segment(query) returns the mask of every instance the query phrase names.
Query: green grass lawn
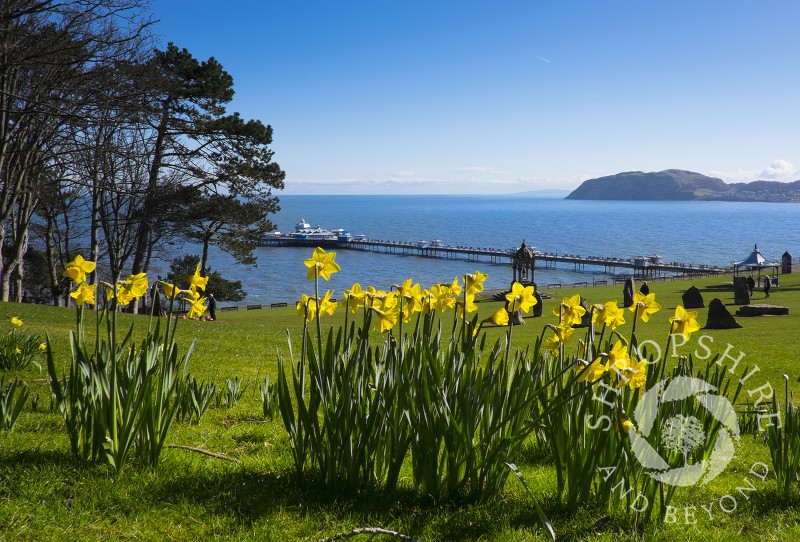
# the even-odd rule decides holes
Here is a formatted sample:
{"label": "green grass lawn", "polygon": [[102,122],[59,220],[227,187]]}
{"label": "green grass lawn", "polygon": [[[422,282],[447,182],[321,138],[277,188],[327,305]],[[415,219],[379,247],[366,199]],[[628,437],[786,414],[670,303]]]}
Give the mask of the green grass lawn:
{"label": "green grass lawn", "polygon": [[[225,539],[248,540],[319,540],[360,527],[377,526],[395,530],[422,540],[546,540],[532,501],[512,475],[501,496],[487,503],[437,502],[416,493],[407,477],[393,494],[366,489],[354,494],[322,491],[313,479],[298,480],[294,475],[287,436],[280,421],[262,418],[259,386],[265,375],[276,376],[278,356],[289,357],[289,337],[297,347],[303,327],[293,308],[218,313],[217,322],[179,321],[177,339],[183,353],[193,339],[199,340],[189,370],[199,380],[213,380],[219,390],[227,379],[239,376],[247,383],[243,401],[231,408],[213,406],[199,424],[175,423],[169,442],[200,448],[238,460],[228,461],[182,449],[168,448],[156,473],[131,465],[117,478],[105,466],[74,463],[61,416],[50,411],[50,392],[45,373],[34,368],[3,376],[23,378],[39,401],[35,412],[29,404],[12,432],[0,432],[0,538],[9,540],[108,539],[165,540]],[[556,481],[550,455],[532,438],[516,462],[562,540],[800,540],[797,487],[789,498],[778,497],[774,478],[750,478],[757,490],[744,495],[738,490],[755,462],[771,463],[761,435],[743,435],[735,456],[725,472],[706,486],[679,489],[672,504],[680,511],[674,523],[652,524],[638,532],[631,530],[631,517],[622,509],[607,517],[604,511],[588,508],[570,515],[555,498]],[[705,343],[713,356],[694,362],[704,366],[715,354],[742,357],[735,376],[758,369],[744,385],[739,406],[759,396],[750,392],[769,383],[784,399],[784,373],[789,379],[790,392],[800,392],[798,357],[800,341],[800,274],[782,275],[780,288],[773,288],[769,302],[790,307],[789,316],[738,319],[744,328],[732,330],[699,330],[676,354],[706,356]],[[665,345],[671,317],[684,292],[692,283],[700,289],[707,303],[717,296],[734,312],[730,277],[649,283],[663,309],[645,323],[637,323],[637,338]],[[65,367],[70,355],[69,332],[75,329],[75,309],[0,303],[1,332],[11,330],[10,317],[22,318],[24,333],[50,336],[58,367]],[[590,304],[622,299],[621,285],[592,288],[553,290],[554,299],[545,299],[543,318],[526,318],[526,325],[514,327],[513,348],[525,349],[540,335],[545,324],[557,322],[552,312],[562,297],[581,293]],[[120,330],[133,326],[135,336],[143,337],[149,321],[146,316],[119,315]],[[478,303],[481,318],[490,316],[501,304],[488,298]],[[727,495],[736,495],[737,508],[729,513],[720,511],[718,502]],[[344,323],[342,310],[323,320],[324,326]],[[491,341],[504,336],[504,327],[485,329]],[[623,336],[630,335],[632,313],[626,311],[627,324],[618,329]],[[714,502],[713,519],[699,507]],[[703,328],[708,310],[699,309],[698,320]],[[86,322],[94,322],[95,313],[87,310]],[[753,302],[763,302],[763,293],[757,292]],[[452,326],[450,317],[444,317],[443,326]]]}

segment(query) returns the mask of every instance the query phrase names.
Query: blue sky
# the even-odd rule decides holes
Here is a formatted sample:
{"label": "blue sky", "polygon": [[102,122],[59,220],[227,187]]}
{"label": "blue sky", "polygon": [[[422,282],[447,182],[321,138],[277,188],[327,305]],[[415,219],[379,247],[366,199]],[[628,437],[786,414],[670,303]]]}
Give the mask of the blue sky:
{"label": "blue sky", "polygon": [[572,189],[588,178],[635,170],[685,169],[719,177],[728,182],[762,179],[785,181],[800,180],[800,2],[763,0],[579,1],[349,1],[153,0],[156,29],[164,44],[170,41],[202,60],[214,56],[234,78],[236,97],[228,109],[273,125],[275,159],[286,172],[286,194],[451,194],[508,193],[546,189]]}

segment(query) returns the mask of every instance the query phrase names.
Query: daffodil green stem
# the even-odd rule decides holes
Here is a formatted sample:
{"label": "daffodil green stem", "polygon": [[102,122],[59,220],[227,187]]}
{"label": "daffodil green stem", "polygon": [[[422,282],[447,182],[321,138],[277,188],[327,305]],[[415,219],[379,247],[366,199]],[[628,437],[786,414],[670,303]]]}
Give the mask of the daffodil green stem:
{"label": "daffodil green stem", "polygon": [[639,306],[637,302],[634,310],[634,314],[632,327],[631,334],[631,339],[629,345],[629,352],[628,350],[629,357],[632,352],[633,346],[635,342],[635,333],[638,314]]}
{"label": "daffodil green stem", "polygon": [[316,319],[318,351],[317,356],[320,357],[322,356],[321,338],[321,331],[320,314],[321,302],[320,302],[318,285],[319,277],[319,268],[317,265],[315,268],[315,292],[316,314]]}
{"label": "daffodil green stem", "polygon": [[660,379],[663,380],[665,372],[667,358],[669,354],[669,350],[671,345],[672,335],[675,326],[675,322],[671,322],[670,328],[662,362],[661,372],[660,375]]}

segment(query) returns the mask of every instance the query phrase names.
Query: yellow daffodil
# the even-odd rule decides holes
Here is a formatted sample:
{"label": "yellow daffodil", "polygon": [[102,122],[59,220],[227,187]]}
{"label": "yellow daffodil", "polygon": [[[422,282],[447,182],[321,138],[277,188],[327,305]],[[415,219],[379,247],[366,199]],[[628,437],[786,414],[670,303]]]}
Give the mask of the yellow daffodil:
{"label": "yellow daffodil", "polygon": [[379,291],[372,295],[372,307],[382,311],[387,311],[395,308],[398,303],[397,292],[391,292]]}
{"label": "yellow daffodil", "polygon": [[636,313],[639,318],[645,323],[649,321],[650,316],[661,309],[661,306],[655,300],[655,293],[652,293],[645,295],[637,291],[634,295],[634,304],[628,309]]}
{"label": "yellow daffodil", "polygon": [[306,319],[309,323],[313,321],[316,316],[317,307],[316,300],[304,294],[301,297],[301,301],[297,303],[297,317],[301,319]]}
{"label": "yellow daffodil", "polygon": [[675,316],[669,319],[672,325],[672,333],[681,334],[688,340],[692,333],[699,330],[700,326],[696,319],[698,312],[696,311],[686,311],[683,306],[676,306]]}
{"label": "yellow daffodil", "polygon": [[344,289],[344,298],[343,303],[345,307],[350,309],[354,313],[361,307],[364,305],[365,293],[361,288],[360,283],[355,283],[351,289]]}
{"label": "yellow daffodil", "polygon": [[188,319],[189,318],[197,317],[198,318],[202,317],[206,309],[204,302],[206,301],[206,297],[202,297],[191,303],[190,309],[187,315]]}
{"label": "yellow daffodil", "polygon": [[492,323],[499,326],[507,326],[509,322],[509,316],[508,311],[504,308],[500,308],[496,310],[488,320]]}
{"label": "yellow daffodil", "polygon": [[23,321],[20,319],[16,317],[11,317],[10,321],[11,321],[12,324],[19,327],[23,325]]}
{"label": "yellow daffodil", "polygon": [[511,291],[505,295],[508,303],[507,308],[509,312],[514,312],[521,310],[526,313],[537,303],[533,286],[524,286],[518,282],[514,282],[512,285]]}
{"label": "yellow daffodil", "polygon": [[458,312],[462,319],[465,315],[477,310],[477,306],[474,301],[475,295],[473,294],[466,294],[464,298],[459,297],[457,301],[457,306],[460,307]]}
{"label": "yellow daffodil", "polygon": [[454,308],[456,300],[453,296],[453,293],[450,287],[447,285],[438,284],[431,287],[431,310],[444,311],[449,308]]}
{"label": "yellow daffodil", "polygon": [[105,282],[100,282],[101,285],[105,287],[106,291],[106,301],[111,301],[114,297],[114,288],[112,285]]}
{"label": "yellow daffodil", "polygon": [[[412,279],[407,279],[401,287],[398,288],[398,293],[405,302],[404,314],[408,313],[409,314],[423,311],[423,299],[420,284],[412,284]],[[406,318],[404,321],[408,321]]]}
{"label": "yellow daffodil", "polygon": [[61,276],[69,278],[78,285],[86,281],[86,274],[94,271],[96,266],[95,262],[85,261],[81,255],[77,255],[73,260],[65,265],[65,269]]}
{"label": "yellow daffodil", "polygon": [[145,273],[131,274],[125,282],[118,284],[117,291],[117,301],[122,305],[126,305],[135,299],[138,299],[146,293],[148,286],[148,281]]}
{"label": "yellow daffodil", "polygon": [[333,292],[327,291],[325,295],[319,304],[319,311],[320,317],[323,313],[327,313],[329,315],[333,315],[338,305],[338,302],[329,300]]}
{"label": "yellow daffodil", "polygon": [[488,276],[487,274],[481,273],[477,270],[472,274],[466,274],[464,277],[464,281],[467,292],[467,294],[476,294],[483,291],[483,284]]}
{"label": "yellow daffodil", "polygon": [[70,293],[70,296],[75,299],[76,304],[79,308],[84,304],[95,305],[95,292],[97,284],[88,285],[88,284],[84,282],[79,285],[78,289]]}
{"label": "yellow daffodil", "polygon": [[311,258],[304,261],[305,265],[310,268],[307,274],[307,280],[314,280],[318,275],[326,280],[330,280],[331,274],[340,271],[340,266],[334,262],[336,252],[327,253],[321,248],[317,246]]}
{"label": "yellow daffodil", "polygon": [[635,429],[634,425],[628,417],[624,412],[620,412],[618,418],[617,422],[615,425],[615,430],[618,432],[623,432],[628,433],[631,429]]}
{"label": "yellow daffodil", "polygon": [[559,354],[560,341],[557,335],[549,337],[546,341],[546,349],[551,353],[555,355]]}
{"label": "yellow daffodil", "polygon": [[559,351],[559,345],[570,341],[573,336],[574,330],[573,328],[563,324],[556,326],[548,326],[554,331],[554,335],[547,340],[546,348],[553,354],[557,354]]}
{"label": "yellow daffodil", "polygon": [[16,349],[15,347],[15,354],[19,355],[20,354],[22,353],[21,349],[17,347]]}
{"label": "yellow daffodil", "polygon": [[456,276],[453,281],[449,286],[450,291],[453,296],[458,296],[461,294],[462,288],[458,283],[458,279]]}
{"label": "yellow daffodil", "polygon": [[433,294],[429,290],[425,289],[420,292],[421,314],[426,315],[430,314],[432,310],[432,305],[434,298]]}
{"label": "yellow daffodil", "polygon": [[39,349],[42,351],[46,351],[47,350],[47,346],[46,343],[42,343],[39,345]]}
{"label": "yellow daffodil", "polygon": [[644,386],[646,384],[647,374],[647,365],[644,361],[634,358],[630,358],[627,365],[622,373],[620,373],[620,379],[617,385],[618,388],[628,387],[632,389]]}
{"label": "yellow daffodil", "polygon": [[146,292],[149,285],[148,280],[145,273],[141,273],[134,275],[129,275],[127,281],[131,283],[131,291],[135,298],[139,298],[143,296]]}
{"label": "yellow daffodil", "polygon": [[126,282],[124,283],[117,283],[117,301],[120,305],[124,306],[131,302],[135,298],[131,292],[130,287],[132,285]]}
{"label": "yellow daffodil", "polygon": [[600,355],[604,356],[608,364],[609,370],[614,370],[617,374],[621,374],[628,368],[630,360],[627,350],[627,345],[621,341],[617,341],[609,352]]}
{"label": "yellow daffodil", "polygon": [[602,304],[593,304],[592,321],[599,325],[604,325],[608,326],[613,330],[625,323],[624,317],[624,313],[618,306],[616,300],[612,300]]}
{"label": "yellow daffodil", "polygon": [[560,305],[553,310],[554,315],[561,317],[561,323],[567,326],[579,325],[586,312],[586,310],[581,304],[580,294],[577,294],[571,297],[564,297]]}
{"label": "yellow daffodil", "polygon": [[180,293],[180,289],[175,286],[175,285],[161,282],[161,285],[165,295],[168,299],[172,299],[176,297]]}
{"label": "yellow daffodil", "polygon": [[373,307],[372,309],[378,317],[373,326],[376,329],[381,333],[391,330],[396,325],[398,316],[396,311],[390,310],[383,311]]}
{"label": "yellow daffodil", "polygon": [[189,289],[192,290],[199,289],[204,291],[207,285],[209,277],[202,277],[200,273],[200,263],[198,262],[195,272],[192,276],[184,276],[183,278],[189,282]]}
{"label": "yellow daffodil", "polygon": [[602,355],[588,365],[588,368],[583,368],[577,369],[580,375],[577,381],[585,381],[593,383],[600,379],[609,369],[609,364]]}

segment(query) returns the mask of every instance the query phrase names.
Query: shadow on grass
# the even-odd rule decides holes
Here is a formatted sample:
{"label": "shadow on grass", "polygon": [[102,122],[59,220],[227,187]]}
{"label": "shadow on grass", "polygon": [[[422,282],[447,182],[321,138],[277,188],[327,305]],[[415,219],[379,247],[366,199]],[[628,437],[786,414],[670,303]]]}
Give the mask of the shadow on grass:
{"label": "shadow on grass", "polygon": [[[390,492],[375,488],[356,490],[336,490],[323,488],[319,479],[307,476],[302,480],[292,472],[259,472],[242,468],[230,472],[201,473],[155,482],[149,495],[154,501],[175,503],[188,502],[213,514],[234,516],[248,524],[257,524],[272,517],[280,510],[286,514],[298,516],[298,520],[362,526],[378,526],[393,529],[407,535],[425,539],[425,534],[434,531],[441,540],[476,540],[505,529],[520,529],[536,532],[541,529],[534,505],[527,499],[512,495],[502,495],[484,502],[470,502],[458,499],[436,502],[430,497],[405,488]],[[554,499],[544,503],[546,514],[551,515],[562,525],[573,523],[569,513]],[[595,521],[586,519],[587,528]]]}

